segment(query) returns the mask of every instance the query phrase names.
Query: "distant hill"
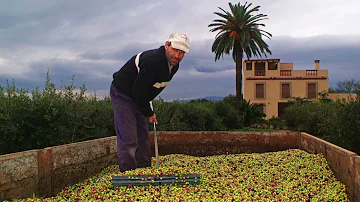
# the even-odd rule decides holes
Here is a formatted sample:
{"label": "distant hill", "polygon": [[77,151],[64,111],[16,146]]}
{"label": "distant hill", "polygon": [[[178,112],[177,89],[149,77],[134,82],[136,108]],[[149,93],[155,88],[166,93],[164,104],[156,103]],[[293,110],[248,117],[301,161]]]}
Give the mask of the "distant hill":
{"label": "distant hill", "polygon": [[224,97],[218,96],[208,96],[199,98],[184,100],[180,100],[181,103],[184,103],[189,102],[193,100],[205,100],[218,101],[223,100]]}

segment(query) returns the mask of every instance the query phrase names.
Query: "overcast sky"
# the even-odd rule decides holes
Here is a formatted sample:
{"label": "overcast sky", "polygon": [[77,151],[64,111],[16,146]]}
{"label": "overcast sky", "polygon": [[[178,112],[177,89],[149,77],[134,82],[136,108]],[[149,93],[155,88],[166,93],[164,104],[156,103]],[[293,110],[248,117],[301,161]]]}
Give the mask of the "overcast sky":
{"label": "overcast sky", "polygon": [[[164,44],[170,34],[176,31],[185,32],[190,38],[190,51],[181,62],[179,71],[160,96],[166,100],[204,97],[205,96],[225,96],[235,93],[235,64],[229,55],[215,62],[211,47],[216,34],[209,31],[208,25],[215,19],[220,18],[213,12],[219,12],[219,7],[229,10],[228,1],[210,0],[184,0],[180,1],[158,0],[39,0],[0,0],[0,85],[5,85],[7,80],[14,79],[17,87],[31,90],[44,87],[47,69],[50,69],[51,81],[60,87],[62,80],[65,85],[70,85],[73,74],[75,78],[75,85],[80,86],[85,84],[89,93],[96,91],[97,95],[108,95],[113,73],[119,69],[132,56],[142,51],[157,48]],[[314,60],[320,60],[321,69],[329,69],[329,87],[336,87],[336,82],[351,79],[359,80],[360,76],[360,28],[359,24],[360,14],[360,0],[337,1],[333,0],[258,0],[251,3],[261,6],[259,12],[268,15],[268,20],[262,21],[267,25],[264,29],[273,35],[272,39],[267,41],[273,54],[267,58],[279,58],[282,63],[294,63],[294,69],[314,69]],[[229,1],[235,4],[239,1]]]}

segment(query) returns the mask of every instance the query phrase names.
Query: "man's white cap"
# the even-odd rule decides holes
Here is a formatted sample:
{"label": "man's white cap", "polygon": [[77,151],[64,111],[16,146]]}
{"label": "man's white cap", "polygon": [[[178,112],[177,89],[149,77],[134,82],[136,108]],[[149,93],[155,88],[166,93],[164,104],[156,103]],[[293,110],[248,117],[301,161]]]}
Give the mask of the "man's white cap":
{"label": "man's white cap", "polygon": [[178,49],[184,51],[186,53],[190,52],[189,51],[190,45],[189,46],[190,41],[188,36],[185,34],[180,32],[176,32],[172,34],[171,34],[168,40],[168,42],[171,42],[171,46],[175,49]]}

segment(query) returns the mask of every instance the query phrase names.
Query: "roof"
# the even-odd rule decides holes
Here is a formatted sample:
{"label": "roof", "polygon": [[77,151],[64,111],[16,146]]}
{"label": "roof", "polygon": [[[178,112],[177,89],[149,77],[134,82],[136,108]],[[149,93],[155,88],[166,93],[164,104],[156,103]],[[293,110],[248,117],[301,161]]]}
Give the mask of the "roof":
{"label": "roof", "polygon": [[279,59],[257,59],[255,60],[244,60],[244,62],[251,62],[256,61],[254,62],[259,61],[259,62],[262,61],[274,62],[278,62],[281,60]]}

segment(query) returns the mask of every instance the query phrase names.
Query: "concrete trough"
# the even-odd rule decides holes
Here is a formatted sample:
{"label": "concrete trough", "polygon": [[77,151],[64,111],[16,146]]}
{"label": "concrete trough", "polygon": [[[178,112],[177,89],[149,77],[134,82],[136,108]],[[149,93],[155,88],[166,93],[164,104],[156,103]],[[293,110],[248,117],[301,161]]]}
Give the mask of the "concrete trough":
{"label": "concrete trough", "polygon": [[[0,200],[28,197],[34,195],[47,197],[56,195],[59,192],[66,186],[73,184],[99,173],[105,167],[116,164],[116,136],[41,149],[9,154],[0,156]],[[360,158],[357,154],[315,137],[309,134],[300,132],[164,132],[157,132],[158,137],[159,153],[161,155],[179,153],[196,156],[206,156],[224,154],[273,152],[291,149],[301,149],[310,153],[320,153],[324,155],[328,162],[337,179],[346,185],[347,193],[351,201],[360,201]],[[153,133],[150,131],[151,146],[153,149]]]}

